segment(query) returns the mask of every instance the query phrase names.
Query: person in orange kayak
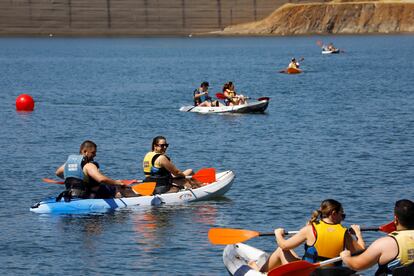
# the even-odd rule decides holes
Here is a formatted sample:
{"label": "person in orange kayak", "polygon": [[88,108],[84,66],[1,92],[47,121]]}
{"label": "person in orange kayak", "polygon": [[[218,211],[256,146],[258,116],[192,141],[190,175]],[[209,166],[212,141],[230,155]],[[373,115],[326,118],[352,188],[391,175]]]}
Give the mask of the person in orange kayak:
{"label": "person in orange kayak", "polygon": [[288,68],[290,68],[299,69],[300,65],[298,61],[294,58],[292,58],[290,64],[289,62]]}
{"label": "person in orange kayak", "polygon": [[114,180],[106,176],[99,171],[99,164],[93,160],[96,155],[97,146],[93,141],[87,140],[80,145],[79,155],[70,155],[65,163],[59,167],[56,171],[57,176],[64,179],[66,190],[59,195],[58,198],[64,197],[66,201],[74,197],[83,198],[109,198],[125,196],[132,196],[133,191],[126,191],[129,190],[121,180]]}
{"label": "person in orange kayak", "polygon": [[246,100],[244,96],[242,95],[237,95],[237,93],[235,91],[235,87],[233,83],[234,82],[228,81],[230,82],[225,83],[222,90],[225,97],[226,97],[225,102],[226,105],[236,105],[245,104],[246,102]]}
{"label": "person in orange kayak", "polygon": [[349,249],[352,253],[365,249],[365,243],[362,237],[359,225],[351,225],[357,239],[354,239],[346,228],[340,224],[346,218],[341,203],[333,199],[325,199],[321,204],[319,209],[313,212],[312,216],[307,225],[298,231],[299,232],[286,240],[284,237],[285,229],[279,228],[274,231],[277,243],[279,247],[274,251],[266,262],[260,269],[254,261],[248,264],[254,269],[266,272],[276,267],[301,259],[293,250],[304,242],[305,249],[305,253],[302,259],[313,263],[325,260],[339,256],[340,252],[345,248]]}
{"label": "person in orange kayak", "polygon": [[403,199],[396,201],[394,209],[394,223],[396,227],[396,231],[394,231],[387,236],[375,240],[362,254],[355,256],[351,256],[351,252],[345,249],[340,255],[344,263],[352,269],[357,270],[361,270],[366,269],[378,263],[378,269],[375,275],[394,275],[393,271],[399,271],[399,275],[414,275],[414,204],[411,200]]}
{"label": "person in orange kayak", "polygon": [[183,171],[179,170],[171,161],[170,157],[166,156],[166,151],[169,145],[165,137],[161,136],[158,136],[153,139],[152,144],[151,151],[146,154],[143,160],[143,169],[145,176],[145,182],[157,182],[154,194],[170,193],[179,191],[179,189],[188,188],[196,188],[201,186],[202,184],[192,179],[185,178],[194,174],[192,169],[187,169]]}

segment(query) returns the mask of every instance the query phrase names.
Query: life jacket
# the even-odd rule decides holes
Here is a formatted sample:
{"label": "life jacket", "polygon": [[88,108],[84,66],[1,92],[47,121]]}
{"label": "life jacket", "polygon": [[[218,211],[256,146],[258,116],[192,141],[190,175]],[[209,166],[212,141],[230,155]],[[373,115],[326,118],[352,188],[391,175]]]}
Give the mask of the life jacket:
{"label": "life jacket", "polygon": [[312,223],[313,230],[315,235],[315,242],[311,247],[305,243],[305,253],[303,257],[304,260],[314,263],[336,257],[343,251],[345,244],[345,234],[347,229],[340,224],[330,224],[320,220]]}
{"label": "life jacket", "polygon": [[[155,162],[159,156],[163,155],[152,151],[147,153],[144,158],[143,163],[143,170],[146,177],[143,182],[157,182],[156,187],[153,194],[159,194],[167,192],[171,188],[172,184],[172,176],[170,172],[164,168],[156,167]],[[169,156],[164,155],[166,157],[170,160]]]}
{"label": "life jacket", "polygon": [[197,106],[203,102],[209,100],[211,100],[211,97],[207,96],[209,95],[204,94],[198,98],[196,100],[195,96],[199,94],[203,93],[202,91],[201,93],[199,89],[195,89],[193,92],[194,100],[194,105]]}
{"label": "life jacket", "polygon": [[293,68],[297,69],[299,67],[298,64],[298,63],[292,61],[291,63],[290,61],[290,65],[289,63],[288,68]]}
{"label": "life jacket", "polygon": [[398,255],[392,260],[387,263],[382,265],[378,264],[379,267],[375,275],[391,275],[396,268],[409,266],[414,263],[414,230],[405,230],[401,231],[394,231],[388,235],[393,238],[396,242],[398,246]]}
{"label": "life jacket", "polygon": [[59,194],[55,201],[60,201],[61,198],[64,197],[65,201],[70,201],[72,197],[82,197],[80,198],[86,197],[87,192],[87,188],[85,184],[85,176],[83,172],[83,168],[86,163],[83,155],[70,155],[64,165],[64,172],[65,186],[66,190]]}
{"label": "life jacket", "polygon": [[[227,93],[226,97],[225,101],[224,99],[226,105],[228,106],[230,103],[231,102],[235,103],[235,100],[233,99],[236,95],[236,92],[232,90],[226,89],[225,92]],[[224,95],[224,92],[223,93]]]}

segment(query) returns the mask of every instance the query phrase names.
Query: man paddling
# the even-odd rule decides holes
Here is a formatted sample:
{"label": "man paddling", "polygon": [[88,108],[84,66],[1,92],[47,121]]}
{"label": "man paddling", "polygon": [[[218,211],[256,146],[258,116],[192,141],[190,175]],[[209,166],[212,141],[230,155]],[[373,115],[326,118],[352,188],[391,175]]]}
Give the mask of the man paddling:
{"label": "man paddling", "polygon": [[[99,170],[99,164],[93,160],[96,155],[97,146],[93,141],[87,140],[81,144],[80,148],[79,155],[70,155],[65,163],[56,170],[56,175],[65,180],[65,184],[66,190],[58,196],[59,201],[62,196],[66,201],[73,197],[84,198],[109,198],[125,196],[124,193],[127,194],[124,184],[121,180],[114,180],[102,174]],[[116,189],[117,186],[121,189]]]}
{"label": "man paddling", "polygon": [[414,275],[414,203],[410,200],[404,199],[396,202],[394,209],[394,222],[397,229],[386,237],[379,238],[375,241],[360,255],[351,257],[351,253],[347,250],[344,250],[340,255],[344,263],[352,269],[357,270],[361,270],[366,269],[378,263],[378,269],[375,275],[385,275],[393,273],[393,276],[399,269],[401,274],[397,275]]}
{"label": "man paddling", "polygon": [[200,87],[194,90],[193,92],[194,102],[194,106],[204,106],[208,107],[215,106],[219,106],[219,102],[217,100],[213,101],[208,92],[209,84],[207,81],[205,81],[201,83]]}

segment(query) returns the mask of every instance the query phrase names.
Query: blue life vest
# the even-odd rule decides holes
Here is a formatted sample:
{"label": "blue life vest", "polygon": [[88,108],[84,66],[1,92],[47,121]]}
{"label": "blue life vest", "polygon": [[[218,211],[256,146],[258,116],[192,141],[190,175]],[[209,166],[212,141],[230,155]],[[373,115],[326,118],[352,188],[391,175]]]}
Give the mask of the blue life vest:
{"label": "blue life vest", "polygon": [[64,179],[71,178],[69,177],[74,178],[82,180],[84,179],[83,167],[84,157],[83,155],[70,155],[67,160],[64,167]]}

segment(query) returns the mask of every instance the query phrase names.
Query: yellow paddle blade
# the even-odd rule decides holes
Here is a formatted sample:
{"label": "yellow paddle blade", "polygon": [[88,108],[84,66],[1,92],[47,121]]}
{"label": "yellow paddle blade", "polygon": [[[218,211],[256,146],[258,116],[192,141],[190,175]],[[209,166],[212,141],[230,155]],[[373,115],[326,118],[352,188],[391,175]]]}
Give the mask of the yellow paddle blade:
{"label": "yellow paddle blade", "polygon": [[211,228],[208,233],[208,237],[211,243],[216,244],[222,245],[233,244],[243,242],[252,238],[259,236],[260,233],[256,231],[248,230],[237,229],[223,228]]}
{"label": "yellow paddle blade", "polygon": [[146,182],[141,184],[133,186],[132,189],[136,194],[141,194],[139,195],[145,196],[152,195],[156,186],[156,182]]}

